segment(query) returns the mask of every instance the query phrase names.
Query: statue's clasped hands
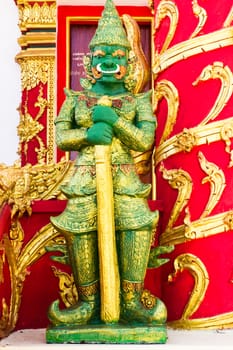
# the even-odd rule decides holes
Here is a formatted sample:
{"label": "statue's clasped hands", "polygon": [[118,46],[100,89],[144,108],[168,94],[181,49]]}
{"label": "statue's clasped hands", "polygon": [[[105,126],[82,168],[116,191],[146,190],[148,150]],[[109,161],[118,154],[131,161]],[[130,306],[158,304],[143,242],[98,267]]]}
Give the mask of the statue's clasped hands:
{"label": "statue's clasped hands", "polygon": [[116,113],[112,108],[108,106],[96,105],[95,107],[94,105],[92,117],[94,123],[92,127],[90,127],[87,131],[87,140],[90,144],[97,145],[110,145],[112,141],[113,135],[113,126],[116,121],[117,121],[118,117]]}

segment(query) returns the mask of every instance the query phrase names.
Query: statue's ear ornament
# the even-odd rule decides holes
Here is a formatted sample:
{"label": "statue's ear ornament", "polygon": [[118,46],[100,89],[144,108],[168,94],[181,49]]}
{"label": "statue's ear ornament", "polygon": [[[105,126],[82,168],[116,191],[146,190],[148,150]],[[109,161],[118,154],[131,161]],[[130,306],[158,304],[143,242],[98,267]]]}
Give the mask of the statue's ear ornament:
{"label": "statue's ear ornament", "polygon": [[80,83],[82,87],[83,88],[88,90],[91,89],[92,85],[95,84],[96,81],[93,75],[91,68],[91,62],[92,58],[90,53],[83,57],[83,64],[86,75],[86,78],[82,78],[80,79]]}

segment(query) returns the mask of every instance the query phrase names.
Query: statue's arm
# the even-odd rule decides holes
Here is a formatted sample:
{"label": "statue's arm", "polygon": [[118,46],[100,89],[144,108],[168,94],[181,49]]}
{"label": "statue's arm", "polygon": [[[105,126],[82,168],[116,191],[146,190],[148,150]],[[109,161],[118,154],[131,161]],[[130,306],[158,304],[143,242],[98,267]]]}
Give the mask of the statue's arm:
{"label": "statue's arm", "polygon": [[150,93],[146,93],[144,94],[140,94],[137,98],[136,116],[135,120],[135,124],[132,124],[125,119],[120,117],[116,121],[113,126],[114,132],[119,139],[128,147],[133,150],[142,152],[150,149],[153,144],[154,140],[156,124],[156,119],[153,113],[152,106],[150,100]]}
{"label": "statue's arm", "polygon": [[86,139],[87,137],[87,128],[79,128],[75,127],[74,123],[75,101],[74,94],[70,91],[66,91],[66,98],[61,108],[58,116],[55,121],[56,129],[56,144],[61,150],[66,151],[78,150],[82,145],[87,143]]}
{"label": "statue's arm", "polygon": [[148,150],[152,145],[154,141],[155,123],[145,121],[141,122],[136,125],[131,124],[122,118],[119,118],[117,122],[114,125],[114,131],[116,135],[128,148],[133,150],[142,152]]}

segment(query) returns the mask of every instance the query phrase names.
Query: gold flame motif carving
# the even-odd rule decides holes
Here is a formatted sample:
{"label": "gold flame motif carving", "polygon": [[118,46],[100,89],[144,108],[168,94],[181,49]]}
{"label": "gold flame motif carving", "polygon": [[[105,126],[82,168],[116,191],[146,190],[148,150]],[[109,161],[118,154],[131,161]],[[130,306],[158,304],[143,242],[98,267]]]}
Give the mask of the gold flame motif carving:
{"label": "gold flame motif carving", "polygon": [[47,106],[47,100],[42,97],[43,93],[43,89],[41,85],[40,89],[39,94],[35,103],[35,107],[39,107],[39,110],[37,114],[34,119],[28,112],[28,106],[27,108],[28,99],[26,100],[25,105],[25,114],[20,113],[20,122],[17,128],[18,129],[19,143],[19,154],[24,153],[26,158],[28,147],[28,143],[35,137],[38,142],[39,146],[36,150],[38,163],[45,163],[45,158],[47,150],[41,138],[38,134],[44,129],[44,126],[38,122],[45,110]]}
{"label": "gold flame motif carving", "polygon": [[176,121],[179,105],[179,97],[178,92],[176,88],[172,82],[165,80],[161,80],[156,84],[154,93],[153,98],[153,104],[155,111],[158,107],[159,102],[164,97],[166,101],[168,106],[168,113],[166,123],[164,129],[163,134],[159,142],[159,144],[157,148],[157,152],[159,152],[159,148],[160,144],[162,144],[167,140],[171,133],[173,129],[173,127]]}
{"label": "gold flame motif carving", "polygon": [[[0,252],[3,252],[0,256],[0,263],[1,267],[6,261],[8,264],[10,273],[11,289],[11,293],[9,306],[4,298],[2,301],[2,314],[0,322],[1,330],[1,336],[7,336],[14,328],[18,318],[18,314],[21,302],[21,298],[25,279],[29,273],[28,268],[45,254],[45,247],[55,243],[58,235],[54,228],[49,224],[36,233],[32,239],[22,248],[24,234],[20,222],[17,220],[12,222],[11,231],[11,238],[5,235],[0,243]],[[3,274],[0,279],[3,280]]]}
{"label": "gold flame motif carving", "polygon": [[228,27],[230,28],[226,28],[197,37],[190,39],[185,42],[179,43],[169,48],[163,53],[159,57],[155,62],[153,69],[153,72],[156,79],[157,75],[175,63],[181,61],[185,59],[204,52],[212,51],[212,50],[232,45],[233,35],[233,31],[232,27]]}
{"label": "gold flame motif carving", "polygon": [[167,180],[168,180],[169,183],[171,187],[178,190],[178,195],[176,201],[172,210],[170,216],[165,232],[170,232],[173,226],[179,215],[188,202],[190,198],[192,190],[192,180],[189,174],[183,170],[179,169],[166,170],[163,165],[161,165],[160,170],[163,174],[163,178]]}
{"label": "gold flame motif carving", "polygon": [[194,15],[198,18],[199,22],[196,28],[190,37],[191,38],[193,38],[197,36],[200,32],[204,26],[206,22],[207,18],[207,13],[205,9],[199,5],[197,0],[193,0],[192,2],[192,6]]}
{"label": "gold flame motif carving", "polygon": [[[165,40],[161,49],[159,53],[156,54],[159,55],[159,56],[167,50],[174,36],[177,27],[179,16],[178,8],[174,2],[169,0],[161,0],[157,8],[155,18],[155,28],[157,31],[163,19],[167,17],[169,18],[170,22],[169,30]],[[159,62],[156,63],[159,64]]]}
{"label": "gold flame motif carving", "polygon": [[[206,291],[208,287],[209,281],[209,276],[205,266],[199,258],[192,254],[181,254],[175,259],[174,264],[174,268],[175,272],[169,275],[169,281],[173,280],[177,276],[178,272],[182,272],[184,269],[188,270],[194,279],[194,286],[188,302],[186,305],[180,320],[181,324],[183,324],[183,321],[190,318],[199,307],[205,296]],[[179,321],[176,321],[177,326]]]}
{"label": "gold flame motif carving", "polygon": [[215,206],[219,201],[226,185],[225,176],[223,171],[215,164],[207,161],[202,152],[199,152],[198,155],[200,165],[202,169],[207,175],[207,177],[203,178],[202,183],[203,184],[207,183],[208,181],[210,184],[210,193],[208,202],[203,212],[200,217],[200,219],[209,215]]}
{"label": "gold flame motif carving", "polygon": [[199,81],[205,81],[211,79],[220,79],[221,83],[221,88],[218,96],[216,100],[214,105],[208,114],[202,121],[199,125],[204,125],[216,118],[225,106],[229,100],[232,95],[233,89],[233,76],[232,72],[228,66],[224,67],[222,62],[214,62],[213,65],[209,65],[203,69],[203,70],[197,80],[192,84],[196,86]]}
{"label": "gold flame motif carving", "polygon": [[[33,4],[30,3],[26,0],[20,0],[18,5],[19,13],[19,26],[22,31],[26,29],[25,28],[29,27],[55,25],[56,21],[56,3],[52,0],[42,1],[38,0],[38,1],[33,3]],[[39,4],[42,3],[41,5]]]}
{"label": "gold flame motif carving", "polygon": [[231,8],[231,9],[223,25],[223,27],[228,27],[232,25],[233,19],[233,4]]}
{"label": "gold flame motif carving", "polygon": [[52,270],[53,270],[55,276],[59,278],[59,287],[61,299],[66,307],[70,307],[70,306],[75,304],[78,300],[78,295],[77,290],[74,283],[73,275],[65,272],[58,269],[54,266],[52,266]]}

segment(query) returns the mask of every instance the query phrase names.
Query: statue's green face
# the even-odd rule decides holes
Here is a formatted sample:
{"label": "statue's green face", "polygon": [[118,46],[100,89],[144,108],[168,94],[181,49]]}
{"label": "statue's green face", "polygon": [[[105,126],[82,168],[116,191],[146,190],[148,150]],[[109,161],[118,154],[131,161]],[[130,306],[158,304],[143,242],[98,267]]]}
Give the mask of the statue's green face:
{"label": "statue's green face", "polygon": [[92,72],[96,80],[102,82],[110,83],[119,82],[123,82],[125,78],[127,72],[128,60],[128,50],[124,47],[118,46],[96,46],[92,53]]}

